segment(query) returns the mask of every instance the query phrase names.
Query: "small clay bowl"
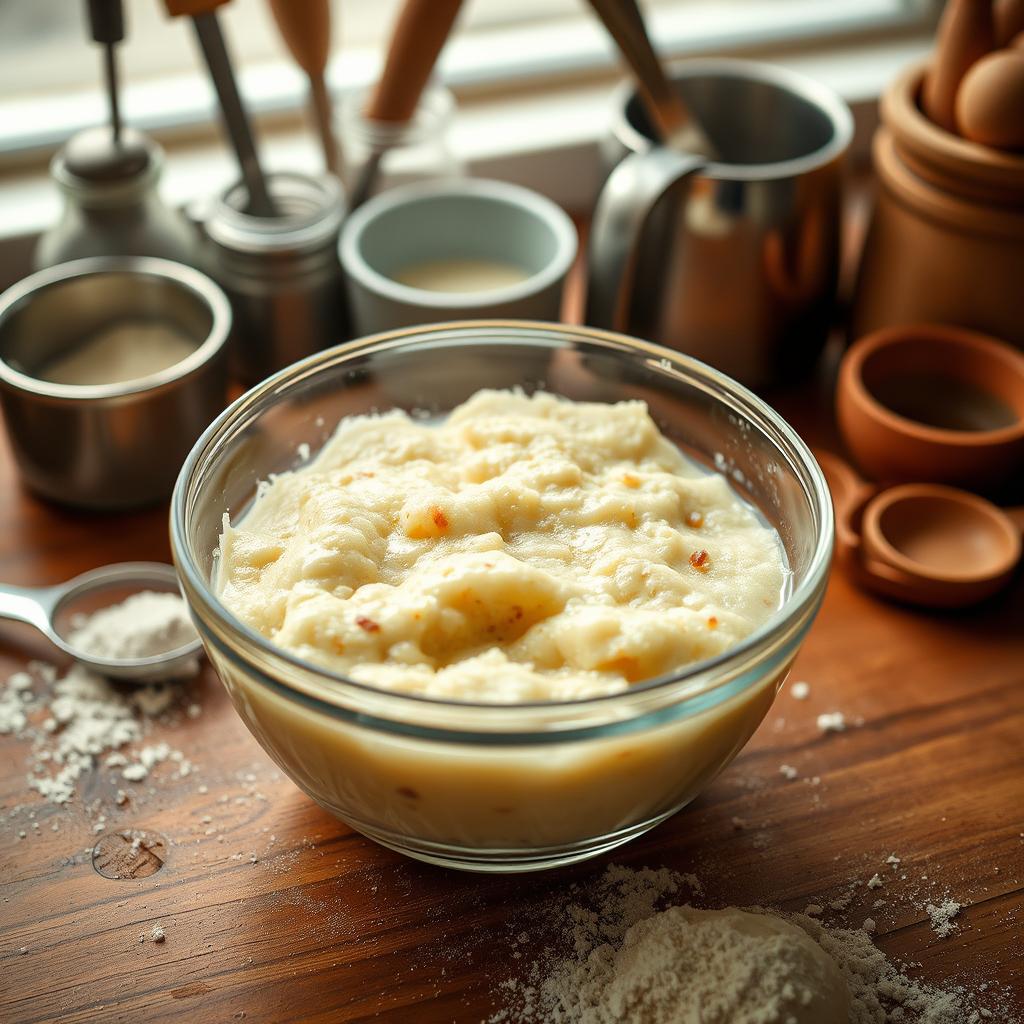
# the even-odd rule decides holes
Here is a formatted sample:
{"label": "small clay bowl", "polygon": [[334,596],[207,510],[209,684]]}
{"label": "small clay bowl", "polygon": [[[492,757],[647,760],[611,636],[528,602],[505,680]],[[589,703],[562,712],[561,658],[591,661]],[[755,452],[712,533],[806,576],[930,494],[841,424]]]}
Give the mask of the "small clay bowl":
{"label": "small clay bowl", "polygon": [[851,467],[832,453],[816,451],[815,455],[826,477],[835,505],[837,553],[859,586],[895,599],[927,607],[950,608],[971,605],[992,596],[1009,582],[1022,555],[1021,531],[1024,526],[1024,509],[1002,510],[980,497],[953,487],[916,483],[878,489],[859,479]]}
{"label": "small clay bowl", "polygon": [[885,482],[924,481],[987,491],[996,490],[1018,478],[1024,464],[1024,353],[987,336],[956,327],[927,324],[884,328],[859,339],[846,354],[840,367],[836,399],[837,418],[841,435],[859,467],[870,477]]}

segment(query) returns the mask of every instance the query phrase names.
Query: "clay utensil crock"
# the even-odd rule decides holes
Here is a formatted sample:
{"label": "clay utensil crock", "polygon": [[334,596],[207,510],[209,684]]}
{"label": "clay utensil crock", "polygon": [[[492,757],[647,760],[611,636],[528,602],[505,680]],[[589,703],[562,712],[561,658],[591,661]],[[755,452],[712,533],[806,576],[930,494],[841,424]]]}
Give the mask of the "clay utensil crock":
{"label": "clay utensil crock", "polygon": [[939,26],[931,65],[925,80],[922,95],[922,107],[932,121],[949,132],[956,132],[954,110],[956,93],[964,76],[975,62],[993,49],[994,43],[993,13],[991,0],[947,0]]}
{"label": "clay utensil crock", "polygon": [[1019,479],[1024,463],[1024,354],[988,336],[953,327],[925,324],[879,330],[857,341],[842,358],[837,385],[836,406],[839,431],[859,467],[871,478],[888,482],[921,481],[994,491]]}
{"label": "clay utensil crock", "polygon": [[926,321],[953,324],[988,333],[1024,348],[1021,283],[1024,278],[1024,154],[995,149],[951,134],[929,121],[919,106],[924,67],[909,68],[887,88],[880,102],[881,128],[876,132],[872,149],[877,185],[875,205],[860,263],[850,320],[850,338],[857,338],[880,327]]}
{"label": "clay utensil crock", "polygon": [[1022,553],[1021,532],[1024,527],[1024,509],[1004,511],[984,499],[959,489],[929,484],[907,484],[881,489],[864,483],[844,460],[828,452],[814,451],[832,493],[836,514],[837,554],[860,586],[891,598],[926,607],[953,608],[974,604],[998,592],[1009,582]]}

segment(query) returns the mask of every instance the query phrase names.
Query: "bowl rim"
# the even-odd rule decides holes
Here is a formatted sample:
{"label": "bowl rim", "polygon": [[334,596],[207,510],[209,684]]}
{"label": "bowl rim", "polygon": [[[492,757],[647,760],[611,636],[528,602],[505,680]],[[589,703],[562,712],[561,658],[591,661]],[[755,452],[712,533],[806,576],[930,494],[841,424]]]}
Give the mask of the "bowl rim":
{"label": "bowl rim", "polygon": [[955,326],[929,323],[914,323],[881,328],[861,337],[853,343],[844,356],[840,367],[838,388],[860,411],[862,415],[896,435],[937,446],[970,450],[1019,443],[1024,437],[1024,413],[1015,405],[1005,401],[1016,417],[1013,423],[1003,427],[985,430],[955,430],[932,426],[897,413],[878,400],[865,382],[865,370],[870,360],[881,352],[909,345],[928,345],[932,343],[969,353],[974,360],[997,364],[1021,383],[1021,393],[1024,397],[1024,354],[992,336]]}
{"label": "bowl rim", "polygon": [[[511,319],[449,321],[387,331],[335,346],[293,363],[240,396],[209,425],[185,459],[175,485],[170,507],[171,548],[187,601],[199,600],[205,613],[255,647],[260,654],[324,681],[352,689],[365,697],[407,708],[455,709],[499,718],[532,711],[588,710],[659,691],[712,672],[731,663],[738,664],[790,628],[801,640],[823,597],[834,548],[834,512],[828,484],[809,447],[778,412],[738,382],[693,357],[616,332],[586,326]],[[460,334],[469,339],[487,330],[556,336],[560,342],[585,341],[614,352],[638,354],[663,370],[711,385],[739,400],[779,434],[791,451],[782,451],[783,458],[794,456],[811,485],[801,487],[821,526],[804,577],[772,615],[740,642],[720,654],[629,686],[625,691],[570,700],[505,703],[445,699],[390,690],[360,682],[303,659],[279,647],[237,618],[219,599],[197,565],[186,528],[191,482],[197,471],[217,452],[214,446],[226,439],[245,412],[266,398],[281,399],[291,384],[307,381],[319,365],[371,350],[401,347],[427,336]],[[345,709],[301,690],[246,661],[245,670],[303,703],[337,713]],[[745,671],[728,685],[724,699],[747,690],[754,682]],[[729,681],[720,680],[683,697],[682,703],[699,702]],[[212,636],[201,620],[200,631],[225,653],[237,658],[237,653]],[[420,735],[420,728],[414,724],[398,729]],[[360,715],[362,721],[381,717]]]}
{"label": "bowl rim", "polygon": [[[669,82],[700,78],[737,79],[765,84],[791,94],[814,107],[827,117],[832,127],[831,137],[819,147],[796,157],[759,163],[735,163],[713,160],[697,173],[706,178],[750,182],[771,181],[803,175],[841,159],[848,150],[853,139],[855,126],[851,108],[838,93],[818,80],[793,69],[746,58],[707,56],[691,57],[667,67]],[[612,136],[630,152],[645,152],[655,144],[651,138],[636,128],[627,115],[629,103],[637,93],[637,88],[631,79],[618,84],[613,94]]]}
{"label": "bowl rim", "polygon": [[[337,244],[339,261],[350,278],[368,292],[389,301],[443,313],[458,310],[473,311],[489,305],[521,301],[542,293],[566,277],[578,254],[579,236],[573,221],[564,210],[545,196],[523,186],[488,178],[475,178],[418,182],[398,186],[373,197],[352,212],[343,225]],[[489,202],[493,205],[511,207],[534,218],[550,230],[556,246],[549,263],[517,283],[471,292],[435,291],[404,284],[380,271],[363,257],[362,241],[366,232],[378,218],[412,206],[427,206],[443,200]]]}
{"label": "bowl rim", "polygon": [[8,362],[0,348],[0,382],[15,391],[53,400],[87,403],[145,395],[176,383],[200,371],[224,349],[228,341],[232,324],[232,311],[228,298],[220,286],[204,273],[192,267],[165,258],[132,256],[93,256],[70,261],[40,270],[24,278],[0,294],[0,326],[39,293],[84,278],[114,276],[155,278],[195,295],[210,312],[210,328],[205,338],[184,358],[164,369],[148,375],[114,383],[82,385],[61,384],[34,377],[17,369]]}

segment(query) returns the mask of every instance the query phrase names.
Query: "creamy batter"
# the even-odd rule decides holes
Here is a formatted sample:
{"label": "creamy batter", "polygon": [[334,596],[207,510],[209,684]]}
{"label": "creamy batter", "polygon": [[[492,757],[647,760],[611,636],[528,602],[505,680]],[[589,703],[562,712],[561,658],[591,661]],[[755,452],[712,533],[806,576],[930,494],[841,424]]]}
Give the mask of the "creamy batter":
{"label": "creamy batter", "polygon": [[223,529],[218,586],[226,606],[277,646],[316,664],[377,687],[446,699],[509,703],[573,699],[623,691],[631,685],[721,653],[749,635],[781,604],[785,572],[779,540],[732,491],[723,476],[702,471],[661,435],[642,402],[575,403],[544,394],[480,391],[439,424],[417,422],[401,412],[346,419],[313,462],[267,483],[241,523]]}
{"label": "creamy batter", "polygon": [[434,260],[405,267],[394,275],[395,280],[410,287],[432,291],[460,293],[485,291],[508,287],[520,283],[532,275],[527,269],[514,263],[482,259],[451,259],[447,260]]}

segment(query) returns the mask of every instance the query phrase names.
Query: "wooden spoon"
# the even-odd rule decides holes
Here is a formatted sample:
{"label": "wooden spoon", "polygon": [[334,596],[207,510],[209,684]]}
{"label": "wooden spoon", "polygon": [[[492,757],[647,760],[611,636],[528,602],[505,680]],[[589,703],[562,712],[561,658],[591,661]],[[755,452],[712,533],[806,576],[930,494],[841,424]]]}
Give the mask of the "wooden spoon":
{"label": "wooden spoon", "polygon": [[[420,98],[461,7],[462,0],[405,0],[393,33],[383,71],[364,113],[366,120],[401,124],[409,121],[414,114]],[[372,188],[384,150],[379,149],[370,154],[351,191],[349,209],[354,210],[365,201]]]}
{"label": "wooden spoon", "polygon": [[590,5],[598,15],[634,74],[640,95],[660,141],[672,148],[714,159],[714,147],[676,89],[667,77],[646,30],[642,15],[634,0],[590,0]]}
{"label": "wooden spoon", "polygon": [[937,33],[935,50],[924,82],[921,100],[924,111],[932,121],[948,131],[956,133],[955,100],[957,91],[964,76],[974,63],[994,48],[994,35],[992,0],[947,0]]}
{"label": "wooden spoon", "polygon": [[1008,583],[1022,554],[1021,532],[1024,528],[1024,509],[1002,510],[983,498],[959,489],[929,484],[906,484],[880,489],[866,484],[844,460],[828,452],[814,452],[829,485],[836,511],[836,534],[840,556],[860,585],[890,597],[923,606],[951,608],[974,604],[994,594]]}
{"label": "wooden spoon", "polygon": [[329,0],[269,0],[270,7],[283,39],[296,62],[309,78],[311,105],[324,154],[326,169],[334,174],[338,174],[339,152],[332,128],[332,103],[326,85],[325,74],[330,48],[331,24]]}

